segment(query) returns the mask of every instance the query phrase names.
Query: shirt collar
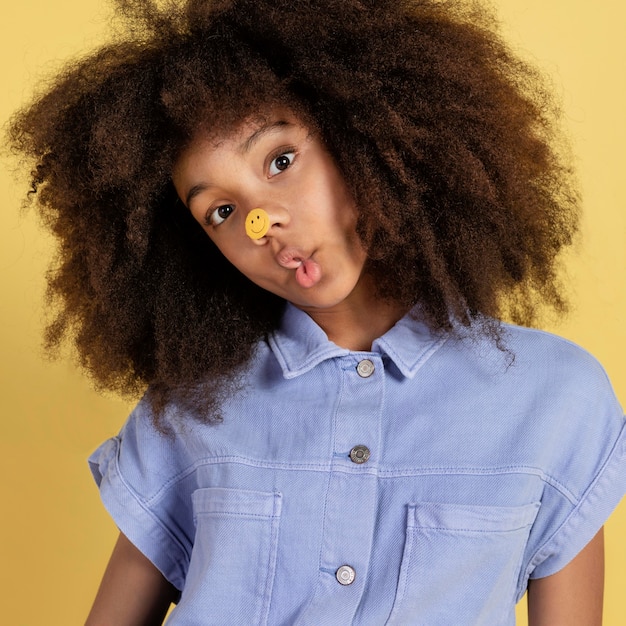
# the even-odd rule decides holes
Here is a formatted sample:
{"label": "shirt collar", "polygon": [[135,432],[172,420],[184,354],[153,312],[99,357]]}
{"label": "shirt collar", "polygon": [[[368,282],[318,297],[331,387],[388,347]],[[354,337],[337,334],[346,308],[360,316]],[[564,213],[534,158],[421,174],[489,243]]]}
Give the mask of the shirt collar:
{"label": "shirt collar", "polygon": [[[269,343],[286,379],[294,378],[309,371],[325,360],[351,354],[349,350],[338,346],[329,340],[323,330],[304,312],[287,302],[280,328],[270,335]],[[446,338],[434,335],[428,327],[409,313],[400,320],[384,335],[373,342],[372,352],[388,356],[404,377],[411,379],[431,355],[445,342]]]}
{"label": "shirt collar", "polygon": [[384,335],[373,342],[372,350],[388,356],[393,362],[404,377],[412,379],[425,362],[448,340],[446,335],[437,335],[425,324],[416,318],[419,312],[419,307],[415,307],[412,311],[408,313],[402,318]]}

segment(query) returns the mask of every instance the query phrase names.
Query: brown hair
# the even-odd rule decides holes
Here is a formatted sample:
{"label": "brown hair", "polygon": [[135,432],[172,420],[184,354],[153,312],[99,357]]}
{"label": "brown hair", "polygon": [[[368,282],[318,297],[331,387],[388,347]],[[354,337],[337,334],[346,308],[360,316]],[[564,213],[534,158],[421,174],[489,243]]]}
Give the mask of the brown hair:
{"label": "brown hair", "polygon": [[45,221],[59,239],[59,252],[49,279],[49,297],[59,311],[47,331],[47,346],[56,347],[67,335],[73,338],[83,364],[102,387],[134,393],[148,385],[156,416],[173,400],[206,422],[218,418],[220,400],[235,387],[238,374],[252,356],[255,344],[279,323],[283,301],[253,285],[228,264],[177,199],[170,178],[176,156],[200,127],[219,136],[267,106],[289,106],[325,142],[360,207],[357,231],[369,252],[367,270],[375,277],[380,296],[410,306],[419,301],[423,317],[436,332],[451,332],[451,320],[497,339],[499,317],[530,325],[543,305],[563,311],[557,275],[557,254],[572,239],[577,227],[577,197],[555,122],[559,110],[537,72],[512,55],[500,38],[490,12],[471,3],[428,0],[192,0],[160,10],[151,0],[116,0],[128,34],[65,70],[45,94],[15,116],[10,131],[12,146],[34,160],[32,188]]}

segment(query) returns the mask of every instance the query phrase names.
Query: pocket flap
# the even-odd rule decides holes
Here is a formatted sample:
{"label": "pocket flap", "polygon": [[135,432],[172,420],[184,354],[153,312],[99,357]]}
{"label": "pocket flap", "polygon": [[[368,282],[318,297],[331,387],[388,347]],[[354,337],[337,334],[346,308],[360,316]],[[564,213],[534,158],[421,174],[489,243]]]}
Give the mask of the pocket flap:
{"label": "pocket flap", "polygon": [[194,514],[217,514],[246,515],[258,517],[274,517],[279,516],[282,496],[279,492],[264,492],[223,488],[203,488],[195,491],[192,495]]}
{"label": "pocket flap", "polygon": [[506,532],[513,531],[532,525],[541,503],[536,502],[520,506],[487,506],[423,502],[409,505],[408,520],[409,527],[472,532]]}

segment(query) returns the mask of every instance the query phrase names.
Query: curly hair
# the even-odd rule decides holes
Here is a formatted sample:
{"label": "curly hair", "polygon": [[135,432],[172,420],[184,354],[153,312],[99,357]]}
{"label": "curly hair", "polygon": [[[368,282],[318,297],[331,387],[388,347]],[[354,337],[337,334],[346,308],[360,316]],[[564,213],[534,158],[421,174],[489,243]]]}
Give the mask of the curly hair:
{"label": "curly hair", "polygon": [[71,337],[83,365],[101,387],[132,394],[148,386],[157,421],[167,403],[176,401],[204,421],[219,419],[219,402],[234,388],[258,341],[279,324],[284,301],[258,288],[229,265],[177,198],[170,178],[174,162],[199,129],[219,137],[271,106],[288,106],[326,144],[355,199],[359,211],[357,232],[369,255],[366,269],[375,279],[379,295],[409,307],[419,302],[421,314],[434,331],[447,333],[457,324],[498,339],[500,318],[531,325],[540,309],[565,310],[559,279],[559,251],[571,243],[578,224],[578,196],[558,128],[558,107],[538,72],[514,56],[501,39],[492,13],[474,2],[425,0],[194,0],[160,7],[152,0],[116,0],[126,30],[105,47],[68,67],[38,99],[14,116],[9,132],[12,147],[34,161],[31,183],[42,217],[60,241],[47,295],[57,311],[45,335],[49,349]]}

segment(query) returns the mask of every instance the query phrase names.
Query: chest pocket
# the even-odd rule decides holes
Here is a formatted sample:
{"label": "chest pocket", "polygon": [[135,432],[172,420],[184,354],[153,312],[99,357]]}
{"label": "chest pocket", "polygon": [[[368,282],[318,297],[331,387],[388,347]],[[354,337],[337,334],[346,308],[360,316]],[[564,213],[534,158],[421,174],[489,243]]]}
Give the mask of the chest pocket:
{"label": "chest pocket", "polygon": [[195,491],[192,496],[196,533],[189,567],[181,600],[167,622],[168,626],[180,625],[239,624],[264,625],[267,621],[275,569],[282,494],[277,493],[217,488],[205,488]]}
{"label": "chest pocket", "polygon": [[517,507],[498,507],[429,503],[418,503],[408,505],[406,539],[396,596],[388,625],[451,626],[449,625],[494,626],[508,622],[523,554],[530,530],[540,505],[535,503]]}

